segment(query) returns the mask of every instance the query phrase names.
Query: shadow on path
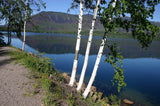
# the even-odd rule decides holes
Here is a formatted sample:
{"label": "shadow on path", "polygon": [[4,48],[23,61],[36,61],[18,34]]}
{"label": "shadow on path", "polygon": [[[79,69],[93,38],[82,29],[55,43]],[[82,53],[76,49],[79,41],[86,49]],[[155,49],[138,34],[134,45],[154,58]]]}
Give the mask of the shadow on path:
{"label": "shadow on path", "polygon": [[13,61],[14,59],[9,56],[10,52],[9,50],[5,50],[2,46],[0,49],[0,67]]}
{"label": "shadow on path", "polygon": [[6,59],[4,60],[0,60],[0,67],[13,61],[15,59]]}
{"label": "shadow on path", "polygon": [[9,54],[9,51],[0,49],[0,56],[7,55]]}

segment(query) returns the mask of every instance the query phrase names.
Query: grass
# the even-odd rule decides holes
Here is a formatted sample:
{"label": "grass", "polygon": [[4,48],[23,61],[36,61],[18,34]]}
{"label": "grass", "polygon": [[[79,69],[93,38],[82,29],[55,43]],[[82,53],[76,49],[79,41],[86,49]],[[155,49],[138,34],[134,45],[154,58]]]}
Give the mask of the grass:
{"label": "grass", "polygon": [[[34,92],[28,92],[30,91],[26,90],[26,93],[23,95],[31,97],[36,94],[40,92],[39,91],[41,88],[43,91],[43,102],[44,106],[51,106],[64,105],[66,104],[70,106],[83,106],[81,105],[88,106],[106,106],[107,104],[108,103],[112,101],[114,102],[114,106],[118,106],[116,101],[115,97],[113,97],[110,99],[106,98],[108,99],[103,98],[103,100],[100,100],[94,101],[92,97],[89,97],[86,99],[83,98],[81,93],[76,92],[76,89],[67,85],[65,82],[65,80],[59,72],[52,68],[51,61],[49,58],[43,57],[42,58],[42,54],[37,55],[26,53],[28,52],[23,52],[19,50],[17,50],[11,52],[11,56],[16,60],[16,63],[21,63],[26,66],[25,67],[30,69],[31,71],[28,76],[28,78],[37,80],[36,81],[36,83],[32,85],[34,90],[32,91]],[[52,75],[52,78],[49,76]]]}
{"label": "grass", "polygon": [[[50,74],[55,75],[57,80],[63,82],[64,79],[63,78],[61,74],[57,71],[52,68],[51,64],[50,59],[49,59],[45,57],[40,56],[42,55],[37,55],[37,56],[33,54],[29,54],[26,52],[16,51],[12,51],[11,53],[12,59],[13,57],[16,61],[16,63],[23,63],[23,65],[31,70],[32,76],[33,77],[36,79],[36,84],[33,85],[34,90],[33,94],[36,94],[40,86],[42,86],[44,92],[44,96],[43,101],[44,99],[44,104],[46,104],[46,106],[48,106],[49,103],[50,105],[50,101],[51,97],[50,99],[52,93],[50,87],[52,82],[51,81],[49,78],[49,76]],[[28,93],[27,93],[23,95],[28,95]]]}
{"label": "grass", "polygon": [[33,90],[34,88],[33,95],[34,95],[38,93],[39,93],[40,86],[40,82],[39,84],[38,81],[34,84],[33,85]]}

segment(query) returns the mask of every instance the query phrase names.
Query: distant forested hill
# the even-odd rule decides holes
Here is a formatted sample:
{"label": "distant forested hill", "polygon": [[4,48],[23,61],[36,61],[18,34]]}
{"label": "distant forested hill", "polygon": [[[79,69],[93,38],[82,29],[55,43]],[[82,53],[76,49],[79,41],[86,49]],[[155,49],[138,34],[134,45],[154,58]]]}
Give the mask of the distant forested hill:
{"label": "distant forested hill", "polygon": [[[31,23],[30,21],[27,25],[27,29],[31,31],[46,32],[72,32],[77,31],[78,25],[78,15],[73,15],[65,13],[53,12],[40,12],[40,13],[33,16],[32,15]],[[84,15],[83,20],[83,30],[85,31],[90,29],[91,22],[92,20],[92,16],[90,15]],[[103,29],[102,23],[101,25],[99,19],[97,19],[96,22],[95,29],[99,31],[102,31]]]}
{"label": "distant forested hill", "polygon": [[[65,13],[55,12],[44,12],[44,11],[32,16],[31,21],[32,22],[28,22],[27,26],[27,30],[29,31],[36,32],[47,32],[67,33],[77,33],[78,23],[78,15],[74,15]],[[83,20],[83,26],[82,33],[84,34],[88,34],[88,31],[91,27],[92,15],[84,15]],[[100,31],[101,32],[104,30],[99,18],[97,18],[95,26],[95,30],[97,34],[95,35],[98,35]],[[158,25],[156,26],[160,27],[160,22],[150,22],[153,24]],[[130,20],[130,18],[128,17],[124,18]],[[102,35],[104,34],[100,33],[100,35]],[[124,30],[119,30],[122,31],[124,32]]]}
{"label": "distant forested hill", "polygon": [[[78,15],[69,14],[65,13],[55,12],[44,12],[44,11],[32,16],[30,22],[27,22],[27,31],[34,32],[42,32],[57,33],[74,34],[78,33],[77,32],[78,24]],[[92,15],[91,15],[87,14],[89,15],[84,15],[83,20],[83,25],[82,34],[87,35],[88,35],[89,31],[89,30],[91,27]],[[103,30],[104,32],[103,26],[100,22],[100,18],[97,18],[95,26],[95,30],[94,35],[103,36]],[[5,26],[0,26],[0,31],[7,30],[6,24]],[[160,22],[153,22],[153,21],[150,23],[157,25],[159,28],[160,26]],[[118,32],[124,32],[126,31],[122,29],[118,29]],[[130,20],[129,16],[124,18]],[[127,37],[128,39],[128,34]],[[159,35],[160,37],[160,34]]]}

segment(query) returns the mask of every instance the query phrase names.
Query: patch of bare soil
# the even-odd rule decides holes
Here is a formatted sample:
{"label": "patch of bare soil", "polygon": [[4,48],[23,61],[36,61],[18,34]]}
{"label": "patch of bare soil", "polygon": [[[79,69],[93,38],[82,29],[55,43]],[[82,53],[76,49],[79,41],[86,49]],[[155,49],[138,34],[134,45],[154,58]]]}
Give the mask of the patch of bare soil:
{"label": "patch of bare soil", "polygon": [[9,51],[15,49],[8,47],[0,47],[0,106],[41,106],[42,104],[42,94],[41,90],[38,94],[33,95],[32,90],[33,92],[33,84],[35,84],[35,81],[36,80],[27,78],[28,75],[30,71],[22,65],[18,64],[15,64],[15,62],[9,55]]}

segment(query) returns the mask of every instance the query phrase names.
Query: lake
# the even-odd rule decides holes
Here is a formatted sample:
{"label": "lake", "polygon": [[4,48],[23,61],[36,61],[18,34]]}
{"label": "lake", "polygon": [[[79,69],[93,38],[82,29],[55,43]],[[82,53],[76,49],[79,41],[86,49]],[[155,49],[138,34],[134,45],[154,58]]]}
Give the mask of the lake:
{"label": "lake", "polygon": [[[123,63],[125,71],[124,73],[125,77],[125,81],[127,84],[127,86],[123,88],[119,95],[122,99],[126,98],[135,102],[135,106],[160,106],[160,41],[154,41],[151,46],[148,50],[141,49],[139,44],[135,40],[127,39],[110,38],[109,41],[112,42],[117,42],[120,46],[124,56]],[[54,34],[38,33],[27,33],[27,36],[25,50],[33,53],[37,53],[36,48],[41,52],[47,52],[43,55],[52,59],[53,67],[61,72],[65,72],[71,74],[74,56],[74,50],[76,39],[75,35]],[[105,63],[105,55],[107,50],[106,48],[102,57],[94,84],[98,89],[98,91],[102,92],[107,96],[111,94],[111,93],[116,94],[116,88],[112,86],[112,79],[114,74],[113,67],[107,63]],[[95,61],[98,48],[101,41],[101,37],[94,37],[94,38],[91,50],[91,55],[90,55],[85,79],[85,83],[88,83],[88,81],[92,72]],[[76,77],[77,81],[80,75],[83,64],[84,58],[85,48],[87,40],[87,36],[83,36],[82,39],[81,51],[79,57],[77,73]],[[21,49],[22,46],[22,41],[13,37],[11,45]],[[4,37],[4,39],[7,43],[7,37]]]}

